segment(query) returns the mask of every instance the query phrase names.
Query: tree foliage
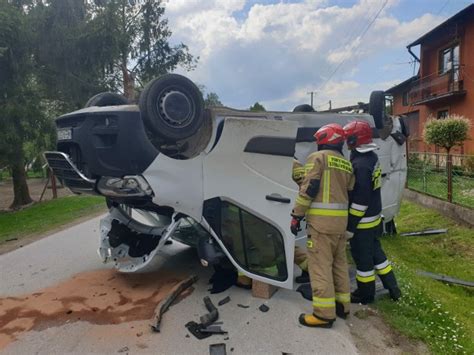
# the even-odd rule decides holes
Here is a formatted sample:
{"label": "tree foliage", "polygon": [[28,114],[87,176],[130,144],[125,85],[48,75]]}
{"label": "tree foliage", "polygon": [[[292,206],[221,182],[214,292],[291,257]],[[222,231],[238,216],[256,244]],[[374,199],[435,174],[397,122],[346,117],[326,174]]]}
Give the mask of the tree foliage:
{"label": "tree foliage", "polygon": [[187,70],[191,70],[195,67],[197,59],[190,54],[186,45],[181,43],[174,46],[170,44],[171,31],[168,26],[168,20],[164,17],[165,9],[161,0],[147,1],[113,0],[96,0],[92,8],[93,18],[92,22],[94,27],[101,30],[104,34],[109,36],[105,44],[110,55],[109,62],[106,70],[111,88],[115,91],[122,89],[126,97],[133,99],[136,79],[142,87],[149,80],[169,72],[180,66]]}
{"label": "tree foliage", "polygon": [[249,109],[250,111],[255,112],[259,112],[266,111],[265,107],[258,102],[255,102],[254,105],[252,105]]}
{"label": "tree foliage", "polygon": [[429,119],[425,125],[424,132],[424,139],[427,144],[432,144],[446,149],[448,155],[453,146],[460,145],[468,138],[470,126],[470,122],[465,117],[457,115],[450,115],[443,119]]}
{"label": "tree foliage", "polygon": [[32,202],[29,194],[24,167],[25,161],[24,147],[26,143],[40,139],[43,132],[48,131],[51,126],[51,121],[47,120],[41,107],[38,83],[35,76],[35,65],[31,51],[33,39],[29,30],[27,19],[21,4],[10,3],[5,0],[0,0],[0,160],[11,168],[14,186],[14,200],[11,207],[17,207]]}
{"label": "tree foliage", "polygon": [[221,102],[219,97],[216,93],[212,92],[208,92],[210,93],[207,93],[204,99],[205,108],[206,107],[219,107],[223,106],[222,102]]}

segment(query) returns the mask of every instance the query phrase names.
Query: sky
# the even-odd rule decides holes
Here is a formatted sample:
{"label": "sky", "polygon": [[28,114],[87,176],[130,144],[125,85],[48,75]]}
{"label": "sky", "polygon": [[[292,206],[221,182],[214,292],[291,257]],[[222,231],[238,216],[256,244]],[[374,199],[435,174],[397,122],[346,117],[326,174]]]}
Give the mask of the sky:
{"label": "sky", "polygon": [[245,110],[258,101],[268,110],[290,111],[297,105],[310,102],[309,92],[314,92],[314,107],[318,110],[327,110],[331,99],[333,108],[367,101],[372,90],[384,90],[412,76],[417,69],[405,46],[470,4],[472,0],[236,0],[166,0],[166,13],[172,34],[171,43],[184,43],[199,60],[195,70],[188,72],[178,68],[176,72],[186,75],[197,84],[204,85],[207,91],[217,93],[224,105]]}

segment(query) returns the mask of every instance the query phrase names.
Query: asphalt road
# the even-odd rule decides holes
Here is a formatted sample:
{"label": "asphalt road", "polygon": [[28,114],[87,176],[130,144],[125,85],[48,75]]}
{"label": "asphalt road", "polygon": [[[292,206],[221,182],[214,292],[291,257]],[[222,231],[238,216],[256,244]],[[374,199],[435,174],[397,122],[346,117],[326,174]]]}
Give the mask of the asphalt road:
{"label": "asphalt road", "polygon": [[[250,292],[233,287],[225,292],[210,297],[215,303],[229,295],[232,300],[219,308],[221,325],[229,335],[214,335],[207,339],[199,340],[190,335],[184,325],[190,320],[199,321],[199,315],[206,313],[202,300],[208,293],[208,280],[212,270],[201,267],[193,250],[176,242],[159,253],[148,271],[165,270],[182,275],[198,274],[199,278],[191,294],[172,307],[164,316],[161,333],[151,333],[148,319],[127,321],[127,317],[118,317],[109,324],[98,324],[78,319],[68,320],[60,324],[56,322],[37,323],[31,330],[15,335],[16,339],[2,350],[2,354],[71,354],[100,353],[209,354],[209,344],[226,343],[227,354],[280,354],[284,353],[299,354],[349,354],[358,353],[349,329],[349,321],[338,320],[332,330],[300,327],[297,320],[299,313],[311,311],[311,304],[294,291],[280,290],[269,300],[253,298]],[[103,265],[97,255],[99,217],[45,238],[9,253],[0,256],[0,306],[7,296],[14,300],[21,296],[25,299],[41,295],[41,290],[65,282],[92,271],[110,269],[109,265]],[[266,313],[259,312],[258,308],[263,302],[271,309]],[[106,287],[111,278],[102,280],[101,287]],[[79,290],[68,289],[71,298]],[[110,304],[106,311],[113,311],[115,304]],[[139,279],[143,274],[127,276]],[[246,305],[250,308],[240,308],[237,304]],[[5,314],[0,313],[0,320]]]}

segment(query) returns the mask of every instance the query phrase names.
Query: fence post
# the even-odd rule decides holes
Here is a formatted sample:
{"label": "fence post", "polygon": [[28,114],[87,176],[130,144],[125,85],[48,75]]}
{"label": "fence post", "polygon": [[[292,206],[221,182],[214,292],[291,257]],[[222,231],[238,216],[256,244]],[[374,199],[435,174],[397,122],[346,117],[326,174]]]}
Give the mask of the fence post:
{"label": "fence post", "polygon": [[447,166],[448,184],[448,195],[447,197],[449,202],[451,203],[452,201],[452,158],[451,154],[448,153],[447,158]]}
{"label": "fence post", "polygon": [[52,169],[50,171],[51,185],[53,197],[53,199],[56,199],[57,197],[57,189],[56,178]]}

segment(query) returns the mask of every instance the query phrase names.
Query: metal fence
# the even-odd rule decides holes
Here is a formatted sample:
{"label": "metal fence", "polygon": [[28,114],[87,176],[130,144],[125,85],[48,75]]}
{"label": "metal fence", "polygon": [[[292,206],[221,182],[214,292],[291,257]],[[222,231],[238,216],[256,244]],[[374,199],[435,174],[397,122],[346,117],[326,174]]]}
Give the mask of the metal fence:
{"label": "metal fence", "polygon": [[420,152],[410,152],[408,155],[408,169],[407,188],[454,203],[468,207],[474,208],[474,155],[464,155],[452,154],[451,157],[452,162],[450,167],[447,154],[440,153]]}

